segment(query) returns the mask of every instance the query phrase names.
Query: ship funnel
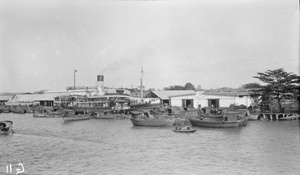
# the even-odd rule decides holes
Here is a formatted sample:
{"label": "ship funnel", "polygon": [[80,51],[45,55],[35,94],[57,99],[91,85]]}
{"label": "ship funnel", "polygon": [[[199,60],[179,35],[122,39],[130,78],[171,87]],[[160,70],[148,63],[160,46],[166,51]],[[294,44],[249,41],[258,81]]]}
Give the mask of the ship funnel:
{"label": "ship funnel", "polygon": [[97,75],[97,86],[98,94],[96,95],[104,95],[104,76],[102,75]]}

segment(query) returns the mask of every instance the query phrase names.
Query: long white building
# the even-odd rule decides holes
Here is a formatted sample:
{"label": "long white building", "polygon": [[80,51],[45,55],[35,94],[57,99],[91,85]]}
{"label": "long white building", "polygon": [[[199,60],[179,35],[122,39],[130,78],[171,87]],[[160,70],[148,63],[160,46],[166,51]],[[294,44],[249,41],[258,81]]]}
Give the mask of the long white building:
{"label": "long white building", "polygon": [[202,108],[203,107],[228,107],[233,104],[236,105],[244,105],[248,107],[251,105],[251,99],[249,94],[247,90],[241,89],[224,89],[220,90],[207,90],[199,91],[187,90],[157,91],[153,91],[146,96],[146,98],[158,98],[161,100],[161,104],[164,105],[184,107],[192,107],[197,108],[200,104]]}

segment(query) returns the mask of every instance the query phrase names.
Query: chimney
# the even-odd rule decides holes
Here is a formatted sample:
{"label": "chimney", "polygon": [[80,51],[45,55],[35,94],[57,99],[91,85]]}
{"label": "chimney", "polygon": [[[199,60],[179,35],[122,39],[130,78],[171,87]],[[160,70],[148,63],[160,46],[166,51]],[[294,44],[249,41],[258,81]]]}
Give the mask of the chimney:
{"label": "chimney", "polygon": [[104,76],[102,75],[97,75],[97,86],[98,94],[96,95],[104,95]]}

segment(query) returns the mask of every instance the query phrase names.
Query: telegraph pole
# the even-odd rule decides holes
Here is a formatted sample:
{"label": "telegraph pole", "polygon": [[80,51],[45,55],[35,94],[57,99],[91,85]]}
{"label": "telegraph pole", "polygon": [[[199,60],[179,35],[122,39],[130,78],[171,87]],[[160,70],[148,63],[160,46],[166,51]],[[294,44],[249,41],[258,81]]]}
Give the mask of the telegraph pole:
{"label": "telegraph pole", "polygon": [[143,68],[141,65],[141,77],[140,84],[141,82],[140,87],[141,102],[143,103],[143,81],[142,83],[143,75]]}

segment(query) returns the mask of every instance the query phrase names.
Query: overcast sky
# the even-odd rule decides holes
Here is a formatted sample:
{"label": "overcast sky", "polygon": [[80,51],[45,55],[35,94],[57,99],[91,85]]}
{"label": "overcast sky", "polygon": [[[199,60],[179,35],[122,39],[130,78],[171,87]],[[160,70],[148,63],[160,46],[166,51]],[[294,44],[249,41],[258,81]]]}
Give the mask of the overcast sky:
{"label": "overcast sky", "polygon": [[173,85],[185,85],[188,81],[196,86],[200,85],[204,88],[237,87],[247,83],[258,82],[253,76],[260,72],[281,68],[299,75],[299,0],[234,0],[164,1],[103,1],[81,0],[51,0],[47,1],[13,0],[0,0],[0,92],[32,92],[43,89],[52,90],[65,90],[67,86],[73,86],[75,68],[78,72],[76,74],[76,85],[95,85],[97,75],[103,74],[105,78],[105,85],[112,87],[139,87],[141,64],[144,70],[144,85],[146,89],[151,88],[159,89]]}

